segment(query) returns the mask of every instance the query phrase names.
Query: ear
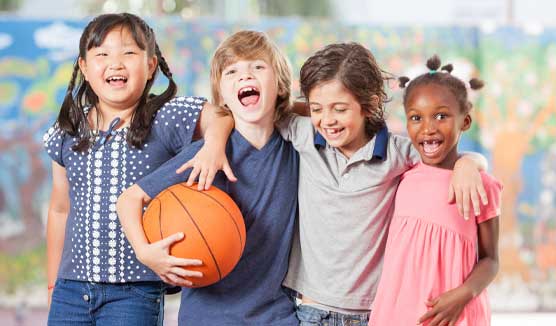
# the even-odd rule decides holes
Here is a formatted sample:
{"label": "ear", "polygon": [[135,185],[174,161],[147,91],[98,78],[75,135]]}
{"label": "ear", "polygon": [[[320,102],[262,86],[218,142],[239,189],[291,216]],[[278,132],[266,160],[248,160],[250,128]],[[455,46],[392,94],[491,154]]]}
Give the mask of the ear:
{"label": "ear", "polygon": [[465,114],[467,115],[465,116],[461,130],[464,131],[468,130],[471,126],[472,120],[471,116],[469,114]]}
{"label": "ear", "polygon": [[372,117],[373,115],[373,111],[375,111],[378,109],[379,105],[379,97],[376,95],[372,95],[370,101],[370,105],[369,109],[365,110],[366,111],[362,113],[366,117]]}
{"label": "ear", "polygon": [[153,57],[148,58],[148,66],[149,76],[148,80],[152,79],[153,76],[158,66],[158,59],[156,55],[152,56]]}
{"label": "ear", "polygon": [[86,81],[88,81],[87,72],[86,74],[87,68],[86,60],[81,57],[78,58],[78,63],[80,70],[84,77]]}

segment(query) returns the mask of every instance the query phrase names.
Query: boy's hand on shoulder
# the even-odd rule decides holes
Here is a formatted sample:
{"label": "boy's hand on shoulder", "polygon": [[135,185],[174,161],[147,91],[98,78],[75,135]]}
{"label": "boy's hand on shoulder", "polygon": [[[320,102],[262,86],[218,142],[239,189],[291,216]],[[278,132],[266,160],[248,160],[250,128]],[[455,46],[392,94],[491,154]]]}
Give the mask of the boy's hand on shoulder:
{"label": "boy's hand on shoulder", "polygon": [[433,299],[428,300],[426,304],[429,309],[418,321],[419,326],[428,320],[427,326],[455,326],[465,306],[473,297],[472,293],[463,287],[458,287],[458,288],[448,291]]}
{"label": "boy's hand on shoulder", "polygon": [[179,174],[184,172],[191,167],[192,169],[187,182],[187,186],[192,186],[198,176],[198,190],[208,190],[211,186],[217,172],[222,169],[229,181],[234,182],[237,180],[230,166],[224,149],[206,142],[193,158],[185,163],[175,171]]}
{"label": "boy's hand on shoulder", "polygon": [[476,217],[480,214],[481,204],[485,205],[488,204],[488,200],[481,176],[481,175],[476,163],[473,160],[463,157],[456,162],[449,188],[449,202],[457,201],[456,202],[459,214],[463,216],[465,220],[468,220],[471,215],[470,207],[473,207],[473,211]]}
{"label": "boy's hand on shoulder", "polygon": [[154,243],[145,245],[138,249],[136,253],[139,260],[154,271],[161,279],[165,283],[177,286],[191,286],[194,284],[184,277],[201,277],[204,275],[201,272],[188,270],[184,267],[191,266],[198,266],[202,265],[202,260],[194,259],[177,258],[169,254],[169,249],[172,244],[183,239],[183,233],[176,233]]}

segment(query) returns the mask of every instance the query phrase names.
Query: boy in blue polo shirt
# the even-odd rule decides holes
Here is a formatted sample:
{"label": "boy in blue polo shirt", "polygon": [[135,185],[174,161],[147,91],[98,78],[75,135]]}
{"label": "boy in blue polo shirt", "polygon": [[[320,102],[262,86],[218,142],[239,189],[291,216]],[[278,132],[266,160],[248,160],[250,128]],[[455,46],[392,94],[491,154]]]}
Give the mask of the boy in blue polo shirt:
{"label": "boy in blue polo shirt", "polygon": [[[235,184],[218,175],[213,184],[229,194],[239,206],[244,217],[247,231],[245,251],[237,266],[228,276],[216,284],[203,288],[183,289],[179,317],[179,325],[264,325],[289,326],[298,325],[293,301],[281,285],[286,274],[297,206],[298,156],[290,143],[284,141],[273,126],[289,106],[291,79],[291,71],[285,58],[263,33],[251,31],[242,31],[231,36],[218,47],[211,64],[211,81],[214,101],[230,110],[235,120],[235,127],[225,148],[231,166],[238,178]],[[198,272],[188,271],[186,266],[199,265],[200,261],[169,256],[168,248],[171,243],[180,240],[183,235],[177,234],[149,245],[141,227],[142,207],[167,187],[186,180],[187,176],[174,173],[177,168],[196,154],[204,143],[197,142],[184,149],[181,153],[125,191],[118,200],[117,210],[124,230],[140,261],[151,268],[166,282],[177,285],[192,285],[182,277],[200,276]]]}

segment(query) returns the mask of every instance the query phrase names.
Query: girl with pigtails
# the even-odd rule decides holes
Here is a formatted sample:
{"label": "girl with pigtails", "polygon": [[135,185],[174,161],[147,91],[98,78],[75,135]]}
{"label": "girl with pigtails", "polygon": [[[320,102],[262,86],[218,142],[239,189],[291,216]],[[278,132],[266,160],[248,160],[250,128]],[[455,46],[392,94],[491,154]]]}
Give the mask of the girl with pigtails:
{"label": "girl with pigtails", "polygon": [[[498,270],[498,238],[501,184],[483,171],[481,175],[489,203],[481,205],[480,214],[468,220],[460,219],[456,205],[445,203],[443,190],[449,183],[458,154],[457,146],[462,132],[470,128],[471,122],[470,112],[471,108],[465,83],[451,74],[452,65],[447,65],[438,70],[441,64],[439,57],[435,56],[427,61],[429,71],[410,81],[407,77],[400,77],[400,86],[405,89],[403,100],[407,121],[407,131],[413,145],[421,155],[421,163],[403,174],[396,194],[394,211],[388,235],[382,274],[373,306],[369,325],[387,325],[400,326],[420,324],[430,326],[490,326],[490,310],[485,288],[494,278]],[[469,83],[470,89],[481,89],[483,82],[473,78]]]}
{"label": "girl with pigtails", "polygon": [[[177,279],[160,279],[156,273],[142,264],[132,249],[122,230],[116,211],[116,202],[119,194],[147,174],[175,155],[195,137],[203,134],[209,121],[216,115],[217,108],[206,103],[205,99],[196,97],[175,97],[176,86],[169,68],[157,45],[153,30],[140,18],[130,13],[99,15],[85,27],[80,39],[78,56],[57,121],[44,137],[46,151],[53,161],[52,165],[53,183],[47,223],[47,264],[49,303],[48,325],[161,325],[163,318],[163,305],[166,283],[178,285]],[[168,78],[168,88],[160,95],[148,94],[159,70]],[[156,245],[165,250],[181,237],[174,234]],[[199,261],[175,259],[175,264],[181,266],[200,264]],[[187,271],[180,268],[180,272],[190,276]]]}

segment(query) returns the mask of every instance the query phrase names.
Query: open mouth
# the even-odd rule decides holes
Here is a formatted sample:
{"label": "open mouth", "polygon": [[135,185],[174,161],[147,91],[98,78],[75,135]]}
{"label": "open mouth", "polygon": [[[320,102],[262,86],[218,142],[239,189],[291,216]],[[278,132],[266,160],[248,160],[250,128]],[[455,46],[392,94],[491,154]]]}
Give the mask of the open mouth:
{"label": "open mouth", "polygon": [[435,153],[439,151],[440,147],[443,142],[439,140],[426,140],[421,143],[423,150],[426,155],[434,155]]}
{"label": "open mouth", "polygon": [[260,97],[260,93],[258,89],[254,87],[250,86],[242,88],[241,88],[238,93],[238,98],[241,104],[245,106],[253,105],[257,103],[258,103]]}
{"label": "open mouth", "polygon": [[340,133],[345,128],[323,128],[323,129],[326,134],[330,136],[334,136]]}
{"label": "open mouth", "polygon": [[106,82],[113,86],[123,86],[127,81],[127,77],[121,76],[111,76],[107,78],[106,77]]}

